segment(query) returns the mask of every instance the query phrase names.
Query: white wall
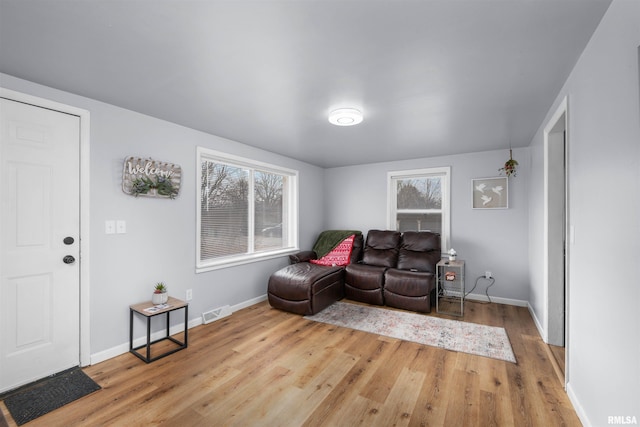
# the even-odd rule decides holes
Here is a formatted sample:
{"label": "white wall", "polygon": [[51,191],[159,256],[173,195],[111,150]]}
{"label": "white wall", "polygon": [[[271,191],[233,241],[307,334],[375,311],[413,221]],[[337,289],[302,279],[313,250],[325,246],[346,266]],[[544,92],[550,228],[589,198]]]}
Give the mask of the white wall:
{"label": "white wall", "polygon": [[[489,269],[497,281],[489,290],[489,296],[512,300],[527,301],[529,296],[528,255],[528,187],[529,149],[514,149],[514,157],[520,164],[517,176],[509,178],[509,210],[473,210],[471,202],[472,179],[499,176],[498,170],[508,158],[509,152],[506,147],[504,150],[439,157],[326,169],[325,174],[325,228],[353,228],[362,230],[365,234],[370,229],[387,229],[387,172],[432,167],[451,166],[451,245],[466,262],[466,287],[469,291],[477,278]],[[474,294],[484,294],[488,281],[480,280]]]}
{"label": "white wall", "polygon": [[584,424],[597,426],[608,425],[610,416],[635,416],[640,423],[640,229],[640,91],[639,87],[640,1],[614,0],[561,91],[530,146],[532,162],[530,198],[531,305],[538,318],[544,317],[544,301],[542,227],[543,129],[563,98],[568,97],[570,224],[575,230],[575,241],[569,247],[570,276],[568,366],[568,392]]}
{"label": "white wall", "polygon": [[[190,305],[190,319],[198,319],[202,312],[225,305],[237,305],[266,294],[267,281],[270,274],[288,263],[285,257],[195,275],[196,146],[203,146],[299,170],[300,204],[300,247],[310,247],[322,226],[322,169],[291,159],[130,111],[0,74],[0,86],[88,110],[91,114],[91,191],[90,216],[91,226],[90,243],[91,355],[128,343],[128,305],[150,299],[155,282],[165,281],[171,295],[184,299],[186,289],[193,289],[193,299]],[[130,197],[121,191],[123,160],[130,155],[153,158],[178,164],[182,167],[183,177],[179,196],[174,200]],[[127,234],[105,235],[104,220],[119,220],[127,221]],[[144,335],[141,327],[137,335]]]}

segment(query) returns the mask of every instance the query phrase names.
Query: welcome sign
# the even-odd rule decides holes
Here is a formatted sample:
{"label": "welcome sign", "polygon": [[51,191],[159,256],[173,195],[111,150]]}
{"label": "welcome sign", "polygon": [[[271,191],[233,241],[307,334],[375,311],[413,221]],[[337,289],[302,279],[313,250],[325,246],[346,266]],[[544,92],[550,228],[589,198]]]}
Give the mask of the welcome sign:
{"label": "welcome sign", "polygon": [[152,197],[169,198],[173,199],[178,195],[181,182],[181,167],[175,164],[156,160],[149,158],[134,157],[132,156],[125,159],[123,167],[122,186],[123,192],[136,197],[141,196]]}

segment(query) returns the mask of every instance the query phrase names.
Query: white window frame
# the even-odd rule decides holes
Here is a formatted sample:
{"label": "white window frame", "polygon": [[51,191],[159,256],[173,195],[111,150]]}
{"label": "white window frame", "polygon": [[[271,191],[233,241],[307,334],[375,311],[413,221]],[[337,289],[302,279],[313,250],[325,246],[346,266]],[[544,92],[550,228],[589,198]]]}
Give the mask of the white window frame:
{"label": "white window frame", "polygon": [[449,249],[451,240],[450,219],[450,211],[451,166],[397,171],[390,171],[387,178],[388,184],[388,197],[387,204],[388,208],[387,225],[388,229],[393,230],[397,230],[397,179],[412,179],[438,176],[442,177],[441,185],[442,199],[442,208],[437,210],[428,209],[422,210],[425,213],[442,212],[441,252],[445,253]]}
{"label": "white window frame", "polygon": [[[235,266],[278,257],[298,251],[298,171],[271,164],[258,161],[202,147],[197,147],[196,182],[196,273],[198,273]],[[254,232],[248,232],[249,251],[245,254],[227,256],[216,259],[201,260],[201,200],[200,185],[202,181],[202,161],[210,161],[222,163],[251,170],[259,170],[287,176],[289,185],[283,195],[286,212],[282,213],[288,219],[286,235],[288,239],[283,248],[254,252]],[[249,220],[250,230],[253,229],[255,221],[253,209],[253,180],[249,179],[249,193],[251,197],[249,201]]]}

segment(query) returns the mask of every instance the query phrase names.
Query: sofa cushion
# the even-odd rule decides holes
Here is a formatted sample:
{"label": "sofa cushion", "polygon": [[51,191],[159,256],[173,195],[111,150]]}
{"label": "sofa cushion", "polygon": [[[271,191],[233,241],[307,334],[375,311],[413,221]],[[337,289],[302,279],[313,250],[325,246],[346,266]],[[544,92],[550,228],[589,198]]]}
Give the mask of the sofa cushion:
{"label": "sofa cushion", "polygon": [[397,268],[403,270],[411,270],[434,273],[435,275],[435,266],[441,257],[440,240],[440,234],[429,232],[418,232],[406,231],[402,235],[398,258]]}
{"label": "sofa cushion", "polygon": [[434,289],[435,285],[434,274],[425,272],[390,269],[385,272],[385,277],[384,290],[407,297],[415,297],[428,295]]}
{"label": "sofa cushion", "polygon": [[368,265],[384,267],[396,267],[398,256],[398,249],[401,238],[401,233],[396,231],[384,230],[369,230],[367,236],[362,263]]}
{"label": "sofa cushion", "polygon": [[435,281],[434,274],[426,272],[392,269],[388,269],[385,274],[384,292],[383,295],[385,304],[392,307],[427,313],[431,311],[431,305],[435,300]]}
{"label": "sofa cushion", "polygon": [[344,289],[346,298],[371,304],[384,305],[383,294],[384,274],[388,267],[375,266],[360,264],[349,264],[345,270]]}
{"label": "sofa cushion", "polygon": [[351,264],[347,266],[345,273],[345,282],[355,288],[369,290],[378,289],[382,289],[384,282],[384,274],[388,267],[373,266],[358,264]]}

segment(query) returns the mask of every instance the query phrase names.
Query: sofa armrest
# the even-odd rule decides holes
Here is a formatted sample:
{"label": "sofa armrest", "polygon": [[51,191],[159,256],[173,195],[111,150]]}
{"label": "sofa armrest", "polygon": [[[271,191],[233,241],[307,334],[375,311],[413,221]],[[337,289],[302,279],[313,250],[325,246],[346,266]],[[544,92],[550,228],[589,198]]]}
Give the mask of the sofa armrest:
{"label": "sofa armrest", "polygon": [[314,251],[308,250],[310,251],[302,251],[295,254],[289,255],[290,264],[294,264],[302,262],[308,262],[308,261],[313,259],[317,259],[317,255]]}

